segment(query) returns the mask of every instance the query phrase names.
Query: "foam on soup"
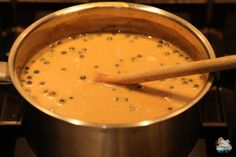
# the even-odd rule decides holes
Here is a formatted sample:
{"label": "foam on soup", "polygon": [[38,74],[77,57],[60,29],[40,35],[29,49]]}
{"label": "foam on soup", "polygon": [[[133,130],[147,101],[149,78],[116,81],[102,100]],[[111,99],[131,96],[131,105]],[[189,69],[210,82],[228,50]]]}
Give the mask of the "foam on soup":
{"label": "foam on soup", "polygon": [[142,71],[159,67],[160,68],[169,65],[183,64],[194,60],[179,48],[164,40],[145,35],[122,33],[92,33],[90,34],[81,34],[69,37],[53,43],[39,51],[26,65],[22,71],[21,78],[22,86],[31,97],[41,106],[59,115],[69,118],[90,122],[111,124],[130,123],[161,117],[171,113],[185,105],[199,94],[206,81],[206,77],[202,74],[154,81],[132,86],[126,87],[119,86],[94,82],[93,79],[97,73],[101,73],[117,75],[135,71]]}

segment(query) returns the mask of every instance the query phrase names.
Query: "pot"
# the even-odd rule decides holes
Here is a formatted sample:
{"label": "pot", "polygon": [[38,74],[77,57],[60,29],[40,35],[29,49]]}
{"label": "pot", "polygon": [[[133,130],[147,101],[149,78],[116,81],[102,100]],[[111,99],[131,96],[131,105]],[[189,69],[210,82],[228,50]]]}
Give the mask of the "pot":
{"label": "pot", "polygon": [[193,147],[198,137],[198,134],[201,128],[201,121],[199,117],[197,103],[205,94],[210,88],[212,81],[212,76],[208,75],[208,81],[198,96],[196,97],[184,107],[164,117],[130,124],[115,124],[111,125],[105,124],[96,124],[63,117],[44,109],[39,105],[25,92],[20,84],[20,74],[22,69],[29,59],[39,50],[45,46],[60,39],[65,38],[74,34],[83,33],[118,30],[139,33],[147,34],[158,37],[171,42],[185,51],[192,57],[198,59],[215,58],[212,47],[204,36],[194,27],[186,21],[170,13],[160,9],[148,6],[136,4],[119,2],[98,2],[79,5],[60,10],[40,19],[27,28],[17,39],[14,43],[11,49],[8,64],[1,63],[2,67],[0,71],[2,80],[7,78],[7,72],[6,67],[9,68],[10,79],[18,91],[27,102],[25,106],[26,108],[22,125],[27,140],[37,156],[50,157],[66,156],[73,157],[174,157],[180,157],[187,156]]}

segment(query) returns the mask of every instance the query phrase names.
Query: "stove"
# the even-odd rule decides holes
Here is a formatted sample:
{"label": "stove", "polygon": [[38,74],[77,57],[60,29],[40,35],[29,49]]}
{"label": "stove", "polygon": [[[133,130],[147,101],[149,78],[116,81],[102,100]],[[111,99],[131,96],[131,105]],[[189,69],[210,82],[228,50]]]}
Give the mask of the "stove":
{"label": "stove", "polygon": [[[209,91],[199,103],[200,108],[199,112],[202,118],[202,131],[198,140],[188,157],[236,157],[236,98],[236,76],[233,75],[236,70],[223,71],[215,74],[215,79],[212,87]],[[204,33],[209,40],[213,47],[217,56],[231,55],[236,50],[236,9],[236,0],[196,0],[192,1],[186,0],[168,0],[164,1],[160,0],[131,0],[133,2],[155,6],[171,12],[180,16],[187,20]],[[11,46],[17,36],[29,25],[41,17],[59,9],[67,7],[79,3],[92,2],[89,0],[73,0],[69,1],[51,0],[0,0],[0,61],[6,61]],[[0,157],[36,157],[29,145],[24,137],[24,133],[22,130],[21,123],[24,115],[23,111],[24,105],[24,101],[12,85],[0,85]],[[217,142],[220,137],[229,140],[232,147],[231,151],[227,153],[220,153],[216,150]]]}

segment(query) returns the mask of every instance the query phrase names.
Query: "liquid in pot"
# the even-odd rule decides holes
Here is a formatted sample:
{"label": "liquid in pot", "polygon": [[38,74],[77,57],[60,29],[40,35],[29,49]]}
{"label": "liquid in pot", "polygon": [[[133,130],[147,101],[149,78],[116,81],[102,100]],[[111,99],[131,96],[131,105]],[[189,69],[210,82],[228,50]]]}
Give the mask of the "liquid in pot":
{"label": "liquid in pot", "polygon": [[122,33],[95,33],[93,34],[81,34],[57,41],[39,51],[27,64],[22,71],[21,78],[22,86],[31,97],[40,105],[46,109],[64,117],[76,119],[89,122],[107,124],[113,124],[130,123],[147,120],[164,116],[169,114],[181,108],[199,94],[205,83],[206,79],[203,74],[187,76],[149,82],[134,86],[126,87],[94,82],[95,74],[100,73],[115,75],[123,74],[134,71],[142,71],[159,67],[161,68],[167,65],[183,64],[194,60],[179,48],[164,40],[145,35]]}

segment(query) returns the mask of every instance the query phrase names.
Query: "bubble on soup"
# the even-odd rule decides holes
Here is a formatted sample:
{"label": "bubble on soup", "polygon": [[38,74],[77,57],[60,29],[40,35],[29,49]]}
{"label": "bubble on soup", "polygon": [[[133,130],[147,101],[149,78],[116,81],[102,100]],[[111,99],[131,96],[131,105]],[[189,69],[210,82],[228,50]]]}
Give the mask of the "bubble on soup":
{"label": "bubble on soup", "polygon": [[82,47],[81,52],[86,52],[87,50],[87,48],[83,48]]}
{"label": "bubble on soup", "polygon": [[125,34],[125,37],[128,38],[130,37],[130,34]]}
{"label": "bubble on soup", "polygon": [[43,81],[42,80],[39,84],[42,86],[45,86],[45,82]]}
{"label": "bubble on soup", "polygon": [[25,89],[25,91],[28,95],[30,93],[30,89]]}
{"label": "bubble on soup", "polygon": [[23,72],[21,72],[25,75],[29,73],[28,72],[27,70],[23,70]]}
{"label": "bubble on soup", "polygon": [[164,44],[165,42],[165,40],[162,40],[162,39],[157,42],[160,44]]}
{"label": "bubble on soup", "polygon": [[81,59],[85,57],[85,55],[81,55],[79,56]]}
{"label": "bubble on soup", "polygon": [[185,57],[186,62],[187,61],[191,61],[191,58],[189,57]]}
{"label": "bubble on soup", "polygon": [[137,55],[138,58],[142,58],[143,56],[140,54]]}
{"label": "bubble on soup", "polygon": [[45,66],[46,65],[50,64],[50,62],[48,61],[44,61]]}
{"label": "bubble on soup", "polygon": [[200,80],[204,80],[205,78],[205,76],[204,75],[200,75],[199,78]]}
{"label": "bubble on soup", "polygon": [[157,47],[160,48],[162,47],[162,44],[158,44]]}
{"label": "bubble on soup", "polygon": [[189,79],[188,81],[192,83],[193,81],[193,79]]}
{"label": "bubble on soup", "polygon": [[198,84],[194,84],[193,86],[194,88],[198,88],[200,86]]}
{"label": "bubble on soup", "polygon": [[50,44],[49,47],[51,48],[55,48],[57,46],[54,44]]}
{"label": "bubble on soup", "polygon": [[33,82],[31,80],[27,80],[29,81],[26,81],[27,86],[28,85],[32,85]]}
{"label": "bubble on soup", "polygon": [[27,66],[23,68],[27,71],[29,70],[29,67]]}
{"label": "bubble on soup", "polygon": [[164,56],[169,56],[171,54],[168,52],[163,53],[166,55]]}
{"label": "bubble on soup", "polygon": [[46,89],[45,90],[44,88],[43,92],[45,95],[50,91]]}
{"label": "bubble on soup", "polygon": [[73,40],[78,39],[78,36],[76,35],[75,35],[68,37],[69,40]]}
{"label": "bubble on soup", "polygon": [[174,50],[173,53],[177,55],[179,55],[179,51],[178,50]]}
{"label": "bubble on soup", "polygon": [[129,100],[130,99],[126,97],[126,98],[123,99],[128,102]]}
{"label": "bubble on soup", "polygon": [[49,55],[49,57],[53,57],[54,55],[54,53],[50,52]]}
{"label": "bubble on soup", "polygon": [[54,112],[55,112],[55,109],[53,108],[49,108],[49,111]]}
{"label": "bubble on soup", "polygon": [[69,49],[70,51],[74,51],[75,49],[75,47],[70,47]]}
{"label": "bubble on soup", "polygon": [[114,66],[118,68],[120,65],[121,64],[114,64]]}
{"label": "bubble on soup", "polygon": [[182,84],[188,84],[188,81],[184,80],[183,82],[182,80]]}
{"label": "bubble on soup", "polygon": [[30,75],[29,74],[26,78],[30,80],[32,79],[32,76]]}
{"label": "bubble on soup", "polygon": [[160,66],[164,66],[165,64],[164,63],[160,63]]}
{"label": "bubble on soup", "polygon": [[132,105],[129,105],[128,108],[128,110],[134,112],[132,111],[137,111],[137,110],[136,106]]}
{"label": "bubble on soup", "polygon": [[50,97],[55,97],[56,96],[56,92],[55,91],[51,91],[46,94]]}
{"label": "bubble on soup", "polygon": [[35,74],[39,74],[41,72],[38,70],[34,70],[33,73]]}
{"label": "bubble on soup", "polygon": [[172,107],[168,107],[168,108],[166,109],[170,111],[174,109]]}
{"label": "bubble on soup", "polygon": [[62,41],[58,40],[60,41],[56,41],[55,44],[56,45],[61,45],[62,43]]}
{"label": "bubble on soup", "polygon": [[109,41],[113,39],[110,35],[109,37],[107,37],[108,42]]}
{"label": "bubble on soup", "polygon": [[62,104],[60,105],[65,104],[66,100],[65,102],[65,99],[60,99],[59,102],[59,104]]}
{"label": "bubble on soup", "polygon": [[62,71],[66,71],[66,68],[61,68]]}
{"label": "bubble on soup", "polygon": [[61,53],[62,55],[66,55],[67,53],[67,51],[62,51]]}
{"label": "bubble on soup", "polygon": [[80,80],[85,80],[87,77],[85,75],[81,75],[80,78]]}
{"label": "bubble on soup", "polygon": [[115,97],[115,101],[119,101],[121,99],[119,97]]}
{"label": "bubble on soup", "polygon": [[45,58],[40,58],[40,61],[43,62],[45,61]]}
{"label": "bubble on soup", "polygon": [[165,42],[164,45],[168,47],[172,45],[168,42]]}
{"label": "bubble on soup", "polygon": [[132,62],[136,61],[136,58],[135,57],[131,57],[130,59]]}
{"label": "bubble on soup", "polygon": [[169,86],[169,89],[174,89],[174,86]]}

